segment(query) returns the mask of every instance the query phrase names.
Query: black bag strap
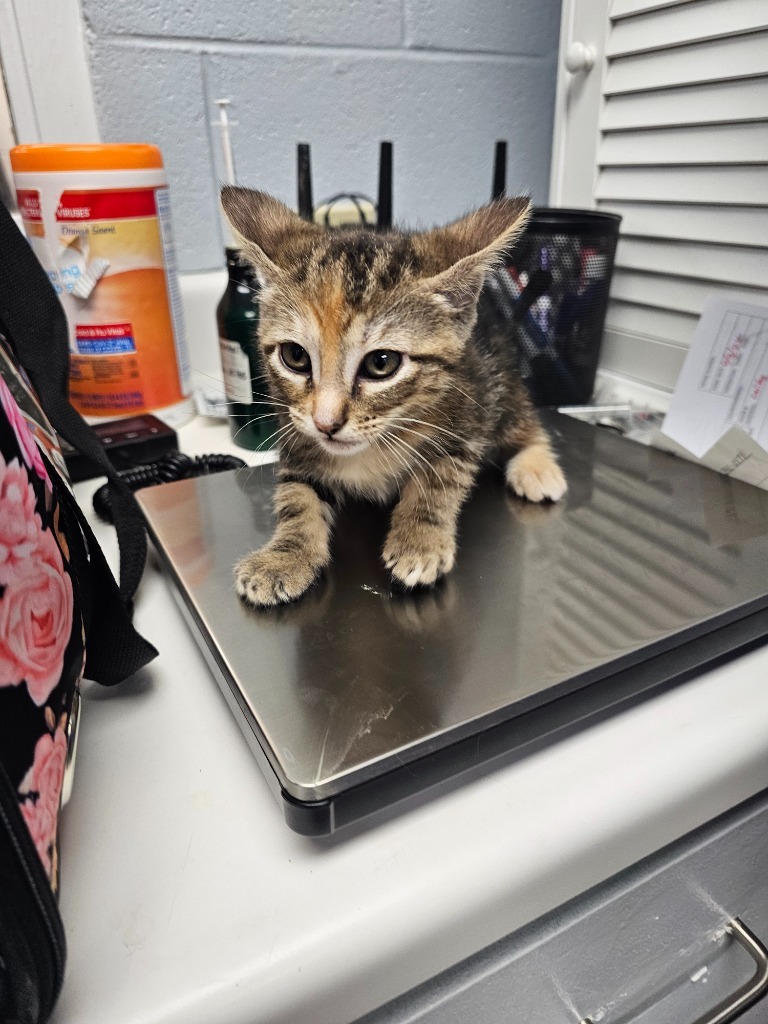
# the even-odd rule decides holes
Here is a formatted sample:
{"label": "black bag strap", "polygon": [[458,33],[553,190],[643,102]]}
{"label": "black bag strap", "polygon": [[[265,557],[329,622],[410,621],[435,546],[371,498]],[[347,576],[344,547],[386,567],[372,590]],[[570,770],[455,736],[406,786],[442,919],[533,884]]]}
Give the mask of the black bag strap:
{"label": "black bag strap", "polygon": [[[94,588],[92,631],[89,637],[89,670],[94,669],[93,656],[100,664],[110,664],[109,682],[117,682],[151,660],[158,652],[130,626],[132,601],[143,573],[147,552],[147,538],[143,517],[133,494],[122,481],[109,460],[98,437],[68,401],[69,350],[68,327],[64,311],[46,274],[5,206],[0,201],[0,327],[37,392],[42,408],[54,429],[74,447],[100,467],[108,478],[120,557],[120,589],[119,593],[101,552],[81,513],[79,518],[89,543]],[[121,647],[114,650],[111,635],[116,628],[124,640]],[[90,677],[107,683],[104,679],[89,671]]]}

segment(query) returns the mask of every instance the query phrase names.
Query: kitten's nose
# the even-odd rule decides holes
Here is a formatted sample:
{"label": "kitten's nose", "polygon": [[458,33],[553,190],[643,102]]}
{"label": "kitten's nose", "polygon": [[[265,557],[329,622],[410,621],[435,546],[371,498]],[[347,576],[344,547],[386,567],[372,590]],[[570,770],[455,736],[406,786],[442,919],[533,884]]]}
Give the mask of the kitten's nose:
{"label": "kitten's nose", "polygon": [[345,421],[340,417],[318,415],[317,413],[313,415],[313,422],[318,431],[326,435],[330,438],[341,429]]}
{"label": "kitten's nose", "polygon": [[347,419],[344,399],[336,389],[320,387],[317,392],[312,413],[313,422],[318,431],[326,435],[330,438],[344,426]]}

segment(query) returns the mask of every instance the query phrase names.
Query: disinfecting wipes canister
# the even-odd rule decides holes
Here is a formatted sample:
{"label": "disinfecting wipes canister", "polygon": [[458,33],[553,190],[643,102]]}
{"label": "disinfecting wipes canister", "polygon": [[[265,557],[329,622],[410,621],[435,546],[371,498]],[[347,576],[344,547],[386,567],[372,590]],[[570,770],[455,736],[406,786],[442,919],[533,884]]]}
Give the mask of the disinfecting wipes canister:
{"label": "disinfecting wipes canister", "polygon": [[179,425],[192,415],[190,370],[186,348],[166,177],[159,148],[143,144],[108,144],[100,145],[23,145],[10,150],[19,210],[32,247],[62,302],[69,324],[71,401],[83,415],[113,418],[152,410],[172,425]]}

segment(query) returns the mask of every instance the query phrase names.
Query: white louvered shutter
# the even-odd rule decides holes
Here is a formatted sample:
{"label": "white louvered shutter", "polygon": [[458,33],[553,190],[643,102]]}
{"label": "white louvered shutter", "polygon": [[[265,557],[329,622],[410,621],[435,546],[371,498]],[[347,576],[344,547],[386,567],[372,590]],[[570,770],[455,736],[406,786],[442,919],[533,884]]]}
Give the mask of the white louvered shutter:
{"label": "white louvered shutter", "polygon": [[[725,291],[755,302],[768,302],[768,0],[613,0],[606,6],[591,0],[569,0],[573,8],[561,50],[580,33],[598,50],[590,82],[571,78],[560,90],[561,145],[556,136],[552,201],[562,205],[584,205],[622,214],[623,219],[601,361],[602,368],[669,391],[673,388],[706,296]],[[602,34],[594,35],[597,8],[602,8]]]}

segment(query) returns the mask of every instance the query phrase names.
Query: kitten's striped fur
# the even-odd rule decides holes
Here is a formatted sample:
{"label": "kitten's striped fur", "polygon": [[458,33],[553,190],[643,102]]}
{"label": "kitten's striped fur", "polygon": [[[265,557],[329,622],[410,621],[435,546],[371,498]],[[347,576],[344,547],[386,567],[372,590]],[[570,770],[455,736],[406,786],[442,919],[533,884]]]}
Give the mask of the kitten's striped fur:
{"label": "kitten's striped fur", "polygon": [[[270,606],[299,598],[328,565],[335,508],[348,494],[394,504],[382,558],[397,582],[407,587],[431,585],[454,566],[457,518],[485,456],[500,453],[506,460],[506,479],[515,492],[533,501],[558,500],[567,485],[515,366],[515,353],[508,337],[477,327],[477,304],[485,275],[524,228],[531,205],[526,198],[501,199],[446,227],[419,233],[326,230],[305,222],[272,197],[242,188],[224,187],[223,207],[261,281],[259,334],[270,391],[281,424],[275,535],[265,547],[244,557],[234,570],[238,594],[256,606]],[[364,375],[366,354],[377,364],[400,365],[390,377],[369,379]]]}

